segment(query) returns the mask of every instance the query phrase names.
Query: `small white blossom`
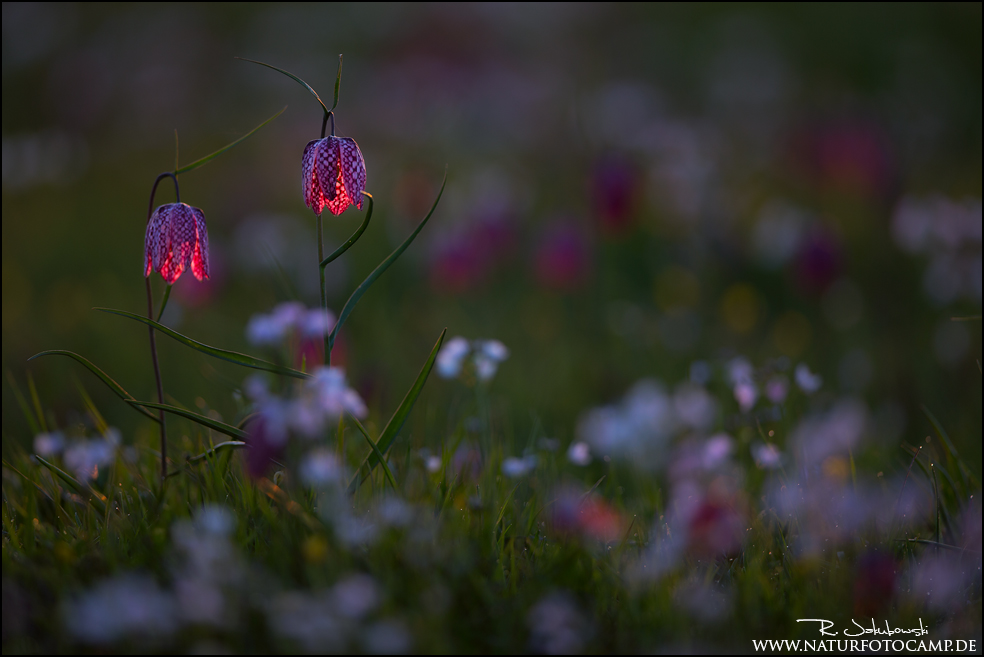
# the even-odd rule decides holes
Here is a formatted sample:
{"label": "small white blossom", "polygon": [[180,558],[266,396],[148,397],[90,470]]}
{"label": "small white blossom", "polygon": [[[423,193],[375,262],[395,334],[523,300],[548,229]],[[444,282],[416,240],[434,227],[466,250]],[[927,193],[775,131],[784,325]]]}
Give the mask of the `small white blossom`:
{"label": "small white blossom", "polygon": [[146,576],[129,574],[105,580],[66,605],[65,619],[69,632],[77,639],[84,643],[104,645],[129,637],[140,638],[167,636],[177,629],[178,623],[176,604],[172,596],[158,587],[154,580]]}
{"label": "small white blossom", "polygon": [[112,463],[115,458],[116,444],[111,440],[103,439],[83,440],[75,441],[66,448],[62,458],[67,469],[75,473],[78,479],[84,480],[97,478],[99,473],[99,466],[104,466]]}
{"label": "small white blossom", "polygon": [[821,387],[823,380],[819,374],[813,374],[805,363],[801,363],[797,365],[795,372],[795,379],[798,386],[807,394],[811,394],[817,391]]}
{"label": "small white blossom", "polygon": [[592,459],[589,445],[585,442],[579,441],[571,444],[568,450],[567,455],[568,460],[575,465],[582,466],[588,465]]}
{"label": "small white blossom", "polygon": [[781,453],[776,445],[769,443],[759,443],[752,446],[752,455],[758,467],[764,469],[773,469],[780,466],[782,459]]}
{"label": "small white blossom", "polygon": [[318,487],[340,483],[344,477],[343,469],[336,456],[326,448],[318,448],[309,452],[302,460],[299,473],[302,481],[309,486]]}
{"label": "small white blossom", "polygon": [[34,440],[34,452],[40,456],[45,457],[50,457],[59,453],[64,447],[65,440],[62,432],[39,433]]}
{"label": "small white blossom", "polygon": [[268,314],[255,314],[248,322],[246,331],[248,340],[255,345],[276,345],[281,343],[295,331],[306,337],[315,337],[324,336],[336,324],[334,315],[319,308],[309,309],[299,302],[293,301],[279,304]]}
{"label": "small white blossom", "polygon": [[744,380],[735,384],[733,391],[734,396],[739,405],[741,412],[747,412],[753,408],[758,398],[758,388],[750,381]]}
{"label": "small white blossom", "polygon": [[531,455],[521,458],[513,457],[509,457],[503,460],[502,465],[502,470],[503,474],[510,478],[520,478],[525,476],[533,470],[536,464],[536,457]]}
{"label": "small white blossom", "polygon": [[443,345],[436,358],[436,363],[439,376],[443,378],[453,378],[459,375],[464,359],[467,355],[470,349],[468,340],[460,336],[456,336]]}

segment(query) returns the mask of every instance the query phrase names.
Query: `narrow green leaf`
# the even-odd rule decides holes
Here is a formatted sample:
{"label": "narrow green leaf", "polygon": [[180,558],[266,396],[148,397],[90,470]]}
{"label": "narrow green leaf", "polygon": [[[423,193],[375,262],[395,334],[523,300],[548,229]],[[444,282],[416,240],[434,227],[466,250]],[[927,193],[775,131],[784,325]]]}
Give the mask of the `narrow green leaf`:
{"label": "narrow green leaf", "polygon": [[76,353],[65,350],[47,350],[34,355],[27,360],[29,361],[42,356],[53,355],[63,355],[74,359],[90,370],[95,375],[118,396],[124,401],[130,403],[133,408],[155,422],[159,422],[159,418],[152,413],[131,403],[136,399],[124,389],[113,379],[102,370],[87,359]]}
{"label": "narrow green leaf", "polygon": [[160,322],[169,299],[170,294],[174,285],[168,284],[161,302],[160,308],[157,314],[156,321]]}
{"label": "narrow green leaf", "polygon": [[395,479],[383,455],[379,450],[377,445],[372,439],[365,427],[361,424],[357,418],[352,417],[357,427],[368,443],[377,460],[381,465],[394,491],[396,491],[397,487]]}
{"label": "narrow green leaf", "polygon": [[445,174],[440,191],[431,209],[410,236],[366,278],[352,294],[343,307],[335,326],[329,335],[329,347],[332,347],[340,329],[358,301],[373,283],[406,250],[429,220],[436,208],[444,191],[447,179],[447,172]]}
{"label": "narrow green leaf", "polygon": [[120,310],[104,308],[95,308],[95,310],[130,318],[150,326],[162,333],[189,347],[207,355],[245,367],[267,371],[277,374],[299,378],[309,378],[309,375],[294,369],[281,366],[248,355],[209,346],[185,336],[159,323],[137,314]]}
{"label": "narrow green leaf", "polygon": [[243,448],[247,446],[247,443],[243,441],[227,441],[217,444],[212,448],[196,456],[187,458],[187,463],[192,463],[200,461],[223,449],[232,449]]}
{"label": "narrow green leaf", "polygon": [[11,371],[6,372],[9,384],[12,390],[24,416],[33,434],[37,434],[41,432],[40,427],[32,412]]}
{"label": "narrow green leaf", "polygon": [[284,108],[269,118],[241,137],[212,153],[198,160],[179,169],[175,170],[174,174],[177,175],[183,174],[200,167],[242,142],[263,127],[281,115],[287,109],[286,105]]}
{"label": "narrow green leaf", "polygon": [[65,483],[77,494],[81,496],[90,495],[90,500],[95,502],[100,510],[104,510],[106,505],[105,500],[101,498],[97,492],[85,487],[72,476],[40,456],[34,455],[36,460]]}
{"label": "narrow green leaf", "polygon": [[300,78],[289,72],[283,69],[258,61],[240,57],[236,57],[236,59],[253,63],[272,69],[281,73],[296,81],[304,87],[316,98],[323,108],[326,115],[330,112],[314,89]]}
{"label": "narrow green leaf", "polygon": [[362,193],[368,200],[369,204],[367,210],[365,219],[361,225],[353,235],[342,245],[320,263],[322,270],[331,262],[339,257],[353,245],[359,239],[366,229],[371,219],[373,208],[373,198],[371,194],[363,191]]}
{"label": "narrow green leaf", "polygon": [[380,462],[376,455],[376,450],[384,455],[389,449],[403,425],[421,391],[428,377],[447,331],[446,327],[440,335],[429,356],[413,385],[387,424],[375,445],[376,449],[369,453],[350,482],[348,489],[349,494],[354,493],[363,482],[368,478],[376,464]]}
{"label": "narrow green leaf", "polygon": [[340,82],[342,70],[342,54],[340,54],[335,84],[334,87],[334,96],[333,105],[331,109],[332,111],[337,107],[339,95]]}
{"label": "narrow green leaf", "polygon": [[200,414],[171,405],[139,401],[132,401],[133,404],[143,407],[152,408],[160,410],[184,417],[218,432],[236,438],[245,438],[248,434],[244,431],[232,426]]}

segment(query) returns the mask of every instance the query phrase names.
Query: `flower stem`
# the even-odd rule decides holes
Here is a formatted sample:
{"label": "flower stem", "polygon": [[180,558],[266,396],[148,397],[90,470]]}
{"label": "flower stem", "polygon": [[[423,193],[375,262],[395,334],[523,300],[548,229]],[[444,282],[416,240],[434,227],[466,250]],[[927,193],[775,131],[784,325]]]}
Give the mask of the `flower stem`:
{"label": "flower stem", "polygon": [[[322,213],[317,214],[317,235],[320,289],[320,294],[322,311],[327,319],[328,318],[325,272],[324,254],[323,235],[323,224]],[[330,366],[331,352],[331,346],[327,332],[324,337],[324,364],[326,367]]]}
{"label": "flower stem", "polygon": [[161,304],[159,311],[158,310],[156,321],[159,323],[167,304],[173,285],[167,285]]}
{"label": "flower stem", "polygon": [[[153,327],[149,327],[149,332],[151,352],[157,389],[158,403],[163,404],[164,400],[163,388],[156,346],[155,332]],[[162,484],[167,476],[167,459],[166,452],[167,446],[165,416],[164,410],[160,410],[159,415],[159,420],[161,436],[161,472]],[[148,318],[153,319],[153,303],[150,277],[145,277],[146,287],[148,311]]]}
{"label": "flower stem", "polygon": [[[149,327],[150,346],[159,404],[164,404],[164,394],[157,352],[155,331],[153,327]],[[161,473],[162,487],[167,477],[167,446],[165,412],[160,410],[159,420],[161,436]],[[169,172],[159,174],[152,187],[148,208],[147,223],[149,225],[153,210],[154,200],[158,185],[166,177],[172,178],[175,188],[176,202],[180,203],[180,192],[176,175]],[[154,320],[153,298],[150,277],[146,275],[147,313],[148,319]],[[161,307],[162,314],[170,291],[169,285]]]}

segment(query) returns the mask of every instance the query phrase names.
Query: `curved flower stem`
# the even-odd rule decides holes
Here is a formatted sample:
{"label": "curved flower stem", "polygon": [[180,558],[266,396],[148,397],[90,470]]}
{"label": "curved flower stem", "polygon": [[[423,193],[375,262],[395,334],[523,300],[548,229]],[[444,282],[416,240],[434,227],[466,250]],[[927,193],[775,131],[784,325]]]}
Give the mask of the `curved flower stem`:
{"label": "curved flower stem", "polygon": [[173,285],[167,285],[159,310],[157,314],[156,321],[159,323],[167,304]]}
{"label": "curved flower stem", "polygon": [[[362,236],[368,226],[372,216],[373,206],[373,196],[363,190],[362,194],[367,198],[369,203],[364,221],[348,240],[327,257],[323,257],[323,227],[321,215],[318,215],[318,237],[322,309],[326,316],[328,312],[327,306],[325,270],[328,264],[342,255]],[[330,354],[334,340],[334,332],[330,335],[325,335],[325,365],[330,367]]]}
{"label": "curved flower stem", "polygon": [[349,240],[339,247],[330,255],[322,260],[320,264],[322,270],[331,262],[342,255],[346,251],[359,239],[366,229],[371,219],[373,208],[373,199],[372,195],[366,192],[361,192],[369,201],[366,217],[361,225],[353,235],[349,239]]}
{"label": "curved flower stem", "polygon": [[[159,404],[164,404],[164,394],[156,346],[156,340],[154,328],[149,326],[150,345]],[[167,446],[165,413],[161,410],[159,416],[159,420],[161,435],[161,475],[162,485],[167,480],[167,459],[166,450]],[[150,196],[147,219],[148,225],[152,216],[154,199],[158,185],[166,177],[172,178],[175,187],[176,201],[180,203],[180,193],[177,178],[174,173],[166,172],[159,175],[154,182]],[[149,275],[145,276],[147,300],[147,315],[150,320],[154,320],[152,288]],[[162,314],[170,291],[169,285],[161,309]]]}

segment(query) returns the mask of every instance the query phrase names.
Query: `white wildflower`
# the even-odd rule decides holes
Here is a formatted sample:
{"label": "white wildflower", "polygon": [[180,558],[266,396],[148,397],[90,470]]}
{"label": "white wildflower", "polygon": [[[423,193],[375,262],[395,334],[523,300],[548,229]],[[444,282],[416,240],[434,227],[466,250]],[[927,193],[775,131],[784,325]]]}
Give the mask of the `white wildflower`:
{"label": "white wildflower", "polygon": [[460,336],[456,336],[443,345],[436,358],[436,363],[439,376],[443,378],[453,378],[459,375],[464,359],[470,350],[470,346],[468,340]]}
{"label": "white wildflower", "polygon": [[820,389],[823,381],[822,377],[818,374],[813,374],[805,363],[801,363],[797,365],[794,376],[797,384],[806,394],[811,394]]}
{"label": "white wildflower", "polygon": [[585,442],[579,441],[571,444],[568,450],[567,455],[568,460],[575,465],[580,466],[587,466],[592,460],[589,445]]}

